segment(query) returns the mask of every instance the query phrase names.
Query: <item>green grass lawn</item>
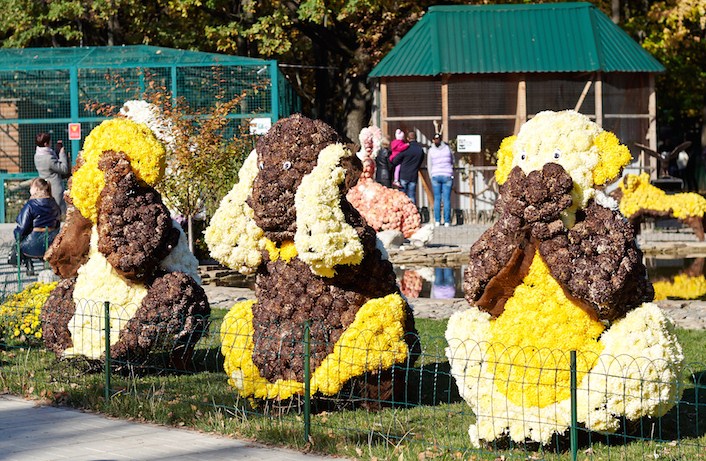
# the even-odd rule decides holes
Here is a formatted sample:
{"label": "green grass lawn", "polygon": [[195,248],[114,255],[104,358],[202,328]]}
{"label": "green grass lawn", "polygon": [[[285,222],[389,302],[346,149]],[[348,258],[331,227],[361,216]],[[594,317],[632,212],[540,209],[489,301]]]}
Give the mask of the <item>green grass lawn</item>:
{"label": "green grass lawn", "polygon": [[[169,369],[165,358],[157,357],[145,367],[120,367],[111,376],[111,398],[107,403],[104,397],[105,374],[95,364],[76,359],[57,361],[54,355],[41,349],[5,346],[0,352],[0,382],[5,392],[96,411],[120,417],[199,429],[268,443],[362,459],[523,459],[569,460],[565,441],[551,447],[494,445],[476,451],[470,445],[467,431],[474,418],[469,406],[460,398],[444,353],[446,320],[416,320],[423,351],[414,369],[398,371],[406,383],[404,400],[377,412],[357,408],[345,399],[315,399],[309,440],[304,440],[302,401],[296,398],[281,404],[239,398],[236,391],[227,384],[218,343],[218,328],[225,312],[214,309],[210,334],[200,340],[193,359],[194,369],[187,373]],[[596,434],[581,434],[580,459],[603,460],[621,459],[700,460],[706,456],[706,332],[678,329],[677,333],[689,365],[682,402],[661,419],[647,419],[627,425],[622,434],[607,439]],[[635,440],[637,436],[653,440]],[[700,379],[701,387],[694,385]]]}

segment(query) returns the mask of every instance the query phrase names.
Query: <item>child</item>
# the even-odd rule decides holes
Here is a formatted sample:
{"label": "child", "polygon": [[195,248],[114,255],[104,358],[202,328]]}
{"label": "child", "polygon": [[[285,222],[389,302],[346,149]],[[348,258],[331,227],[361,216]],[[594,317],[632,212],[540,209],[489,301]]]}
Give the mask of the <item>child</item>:
{"label": "child", "polygon": [[[389,158],[390,162],[400,153],[405,150],[409,147],[409,143],[405,142],[404,137],[404,133],[401,129],[397,129],[395,133],[395,139],[391,142],[390,147],[391,153]],[[400,165],[395,166],[394,174],[393,187],[400,189],[402,187],[399,179]]]}

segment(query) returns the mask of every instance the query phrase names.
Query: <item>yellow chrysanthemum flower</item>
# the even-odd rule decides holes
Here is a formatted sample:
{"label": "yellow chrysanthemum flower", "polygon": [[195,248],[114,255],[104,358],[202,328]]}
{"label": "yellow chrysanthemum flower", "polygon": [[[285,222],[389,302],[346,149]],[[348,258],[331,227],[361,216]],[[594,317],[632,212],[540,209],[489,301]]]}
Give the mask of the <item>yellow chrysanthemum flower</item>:
{"label": "yellow chrysanthemum flower", "polygon": [[[398,295],[394,294],[382,298],[371,300],[361,307],[352,323],[334,345],[333,350],[312,374],[311,391],[333,396],[347,381],[368,371],[388,368],[407,359],[409,351],[405,342],[403,325],[406,319],[405,301]],[[285,399],[304,392],[304,383],[281,379],[272,384],[261,376],[252,359],[254,330],[252,308],[256,301],[250,300],[235,304],[224,319],[220,332],[222,352],[225,358],[224,368],[229,377],[229,384],[237,388],[241,396],[267,399]]]}
{"label": "yellow chrysanthemum flower", "polygon": [[16,339],[22,340],[41,339],[42,335],[40,317],[42,307],[57,284],[57,282],[47,283],[41,283],[37,282],[27,286],[23,291],[13,295],[0,306],[0,325],[3,332]]}
{"label": "yellow chrysanthemum flower", "polygon": [[164,147],[147,126],[124,118],[118,118],[105,121],[91,131],[85,141],[82,156],[84,163],[73,175],[70,195],[74,204],[83,216],[95,223],[97,219],[96,202],[104,186],[104,174],[98,169],[98,163],[103,152],[108,150],[117,151],[125,153],[137,177],[149,185],[155,185],[164,175],[166,152]]}

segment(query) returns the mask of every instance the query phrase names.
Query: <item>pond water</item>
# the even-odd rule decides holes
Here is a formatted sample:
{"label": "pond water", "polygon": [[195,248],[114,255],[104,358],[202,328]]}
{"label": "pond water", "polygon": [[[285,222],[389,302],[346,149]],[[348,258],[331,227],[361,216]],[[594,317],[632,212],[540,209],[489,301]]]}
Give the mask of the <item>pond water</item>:
{"label": "pond water", "polygon": [[[655,286],[655,300],[667,299],[706,300],[706,258],[661,258],[649,257],[644,260],[648,272],[648,276]],[[409,298],[448,299],[464,297],[463,290],[463,275],[466,265],[453,267],[425,267],[407,268],[395,267],[395,272],[403,294]]]}

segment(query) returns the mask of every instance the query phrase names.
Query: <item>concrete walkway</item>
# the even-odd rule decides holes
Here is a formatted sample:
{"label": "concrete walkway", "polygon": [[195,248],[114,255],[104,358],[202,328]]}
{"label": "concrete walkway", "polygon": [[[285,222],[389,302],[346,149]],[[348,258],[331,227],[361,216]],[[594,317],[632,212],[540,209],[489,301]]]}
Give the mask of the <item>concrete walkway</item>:
{"label": "concrete walkway", "polygon": [[294,461],[331,460],[335,458],[306,454],[286,449],[274,448],[230,438],[183,429],[127,421],[72,409],[45,406],[13,396],[0,395],[0,459],[7,461],[48,461],[52,460],[95,461],[133,460],[148,461],[164,460],[175,461],[190,460],[207,461],[233,460]]}

